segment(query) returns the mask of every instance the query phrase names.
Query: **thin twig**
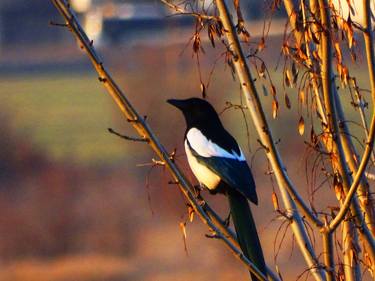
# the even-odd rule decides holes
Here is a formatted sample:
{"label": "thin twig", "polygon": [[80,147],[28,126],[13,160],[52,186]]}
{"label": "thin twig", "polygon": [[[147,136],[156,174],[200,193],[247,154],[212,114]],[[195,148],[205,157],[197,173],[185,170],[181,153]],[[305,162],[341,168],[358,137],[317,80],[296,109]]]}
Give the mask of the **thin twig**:
{"label": "thin twig", "polygon": [[137,142],[147,142],[148,144],[149,140],[150,139],[144,138],[146,137],[140,138],[136,137],[132,137],[121,134],[115,131],[111,128],[108,128],[109,133],[113,134],[117,136],[126,140]]}
{"label": "thin twig", "polygon": [[333,246],[333,237],[332,233],[325,232],[327,233],[323,233],[323,250],[324,262],[326,267],[327,277],[327,281],[333,281],[335,280],[334,275],[335,270],[334,269],[334,265]]}
{"label": "thin twig", "polygon": [[[101,81],[121,111],[128,120],[132,120],[131,124],[136,130],[139,135],[149,139],[149,144],[156,153],[165,163],[166,167],[170,170],[175,182],[177,182],[181,190],[200,218],[212,231],[218,235],[225,244],[238,259],[256,276],[263,281],[267,279],[252,262],[251,263],[233,242],[225,235],[223,230],[228,228],[223,225],[219,225],[211,219],[208,213],[201,207],[201,202],[197,200],[195,195],[192,191],[193,187],[186,179],[174,162],[170,158],[170,156],[154,134],[149,126],[144,119],[138,113],[124,94],[120,89],[104,66],[96,52],[93,45],[80,25],[77,19],[66,0],[51,0],[61,14],[65,19],[71,30],[82,46],[89,57],[99,76]],[[280,279],[273,279],[274,273],[269,277],[275,281]]]}
{"label": "thin twig", "polygon": [[218,17],[214,16],[207,15],[194,12],[187,11],[186,9],[182,8],[179,6],[170,2],[169,0],[159,0],[163,3],[172,10],[173,10],[179,14],[184,15],[189,15],[193,16],[197,18],[209,20],[218,20]]}
{"label": "thin twig", "polygon": [[[296,238],[300,249],[309,267],[312,268],[319,264],[312,246],[309,240],[301,217],[297,209],[295,201],[300,205],[305,214],[316,224],[322,224],[316,217],[314,213],[310,210],[297,192],[287,175],[279,154],[277,150],[273,139],[261,105],[260,100],[244,55],[237,36],[234,25],[228,11],[228,8],[224,0],[217,0],[216,2],[220,18],[226,31],[225,33],[230,47],[236,58],[233,62],[242,87],[242,91],[244,95],[253,121],[261,141],[269,150],[267,156],[271,164],[276,176],[282,197],[288,213],[292,216],[293,222],[291,226]],[[313,274],[316,280],[325,280],[323,272],[319,269],[314,269]]]}

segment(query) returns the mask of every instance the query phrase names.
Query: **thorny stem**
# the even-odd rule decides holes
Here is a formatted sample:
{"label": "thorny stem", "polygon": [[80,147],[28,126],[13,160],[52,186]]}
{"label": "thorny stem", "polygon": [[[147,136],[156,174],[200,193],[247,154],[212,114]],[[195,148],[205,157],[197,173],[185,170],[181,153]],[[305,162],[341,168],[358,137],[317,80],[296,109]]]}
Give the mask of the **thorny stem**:
{"label": "thorny stem", "polygon": [[[234,255],[256,276],[263,281],[267,279],[259,270],[256,266],[251,263],[243,254],[236,245],[231,242],[221,229],[226,227],[221,225],[217,225],[204,210],[192,191],[192,185],[187,181],[182,173],[170,158],[168,153],[156,137],[146,122],[137,112],[106,70],[95,51],[91,42],[83,30],[66,0],[51,0],[61,14],[65,19],[71,30],[82,46],[88,55],[100,78],[100,80],[117,105],[128,120],[133,120],[131,123],[141,137],[149,138],[149,144],[159,157],[163,160],[170,171],[174,179],[178,183],[181,190],[200,218],[229,248]],[[270,274],[270,280],[279,280],[275,274]]]}
{"label": "thorny stem", "polygon": [[266,145],[268,149],[267,156],[274,170],[279,186],[285,206],[292,219],[292,228],[296,237],[299,246],[309,267],[313,268],[312,273],[316,280],[325,280],[324,274],[317,264],[319,264],[307,234],[301,217],[297,209],[294,199],[303,209],[307,216],[318,224],[321,224],[307,207],[296,191],[287,174],[278,152],[277,151],[262,108],[259,97],[241,47],[232,21],[228,11],[228,8],[224,0],[216,0],[216,4],[220,15],[220,18],[226,31],[225,33],[230,47],[234,55],[234,63],[241,85],[242,90],[244,95],[252,118],[262,143]]}

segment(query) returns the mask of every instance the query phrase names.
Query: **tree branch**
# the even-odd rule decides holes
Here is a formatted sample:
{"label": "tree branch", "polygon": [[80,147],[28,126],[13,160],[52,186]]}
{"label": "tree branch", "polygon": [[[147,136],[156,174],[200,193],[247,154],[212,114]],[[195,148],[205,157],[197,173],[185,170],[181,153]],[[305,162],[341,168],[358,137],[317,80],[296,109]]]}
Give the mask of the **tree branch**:
{"label": "tree branch", "polygon": [[171,9],[178,13],[182,15],[189,15],[193,16],[197,18],[208,20],[218,20],[218,17],[214,16],[207,15],[194,12],[187,11],[186,9],[182,8],[179,6],[172,3],[168,0],[159,0]]}
{"label": "tree branch", "polygon": [[334,275],[335,272],[334,267],[334,262],[333,243],[333,234],[331,233],[325,232],[327,233],[323,233],[323,249],[324,263],[326,267],[326,273],[327,281],[333,281],[335,280]]}
{"label": "tree branch", "polygon": [[[333,151],[337,158],[332,160],[333,166],[340,174],[342,178],[344,188],[348,189],[350,180],[348,175],[350,174],[346,165],[345,156],[340,137],[338,137],[339,131],[336,109],[332,78],[333,77],[331,60],[332,61],[331,33],[330,14],[329,6],[326,0],[319,0],[321,24],[323,29],[321,39],[321,54],[322,66],[321,71],[323,92],[328,119],[328,123],[332,137],[333,143]],[[366,144],[366,148],[355,178],[348,192],[347,192],[345,200],[340,209],[339,213],[330,223],[326,231],[331,232],[335,230],[337,226],[341,223],[350,207],[353,206],[353,213],[359,213],[355,205],[352,205],[352,201],[356,191],[367,165],[371,152],[373,146],[373,142]],[[369,235],[367,227],[363,227],[364,235],[370,245],[370,248],[373,252],[375,246],[373,237]],[[373,140],[375,129],[373,122],[372,121],[370,132],[371,139],[369,141]],[[375,118],[372,119],[375,123]]]}
{"label": "tree branch", "polygon": [[264,114],[252,77],[241,48],[233,23],[229,14],[227,6],[224,0],[217,0],[216,2],[219,12],[221,20],[226,31],[225,33],[230,47],[234,55],[234,63],[240,82],[243,94],[244,94],[251,116],[261,141],[268,149],[267,156],[273,168],[282,196],[285,205],[293,220],[292,227],[299,246],[309,267],[314,268],[312,272],[316,280],[326,280],[320,267],[309,239],[301,217],[292,198],[300,205],[305,214],[317,224],[321,226],[321,223],[309,209],[296,191],[286,173],[285,169],[275,145]]}
{"label": "tree branch", "polygon": [[[99,76],[100,81],[114,100],[116,104],[127,119],[132,121],[131,124],[140,136],[149,140],[149,144],[158,156],[162,159],[172,175],[175,181],[178,182],[180,189],[202,221],[218,236],[238,259],[256,276],[263,281],[267,279],[243,254],[233,242],[226,236],[222,230],[225,226],[216,224],[205,211],[197,199],[192,191],[193,187],[186,179],[180,170],[170,158],[168,153],[156,137],[144,119],[138,113],[107,71],[96,53],[92,43],[84,32],[77,19],[66,0],[51,0],[68,24],[71,30],[86,52],[90,59]],[[279,278],[273,278],[276,274],[270,274],[270,280],[279,280]],[[231,231],[226,230],[227,234]]]}

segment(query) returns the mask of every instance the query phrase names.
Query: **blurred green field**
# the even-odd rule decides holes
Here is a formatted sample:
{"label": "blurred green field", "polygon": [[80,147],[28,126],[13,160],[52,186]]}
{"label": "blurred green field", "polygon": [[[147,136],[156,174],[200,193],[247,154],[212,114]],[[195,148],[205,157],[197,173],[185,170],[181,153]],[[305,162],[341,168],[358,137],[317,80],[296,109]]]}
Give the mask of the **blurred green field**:
{"label": "blurred green field", "polygon": [[105,130],[114,125],[113,110],[113,104],[98,83],[95,75],[83,74],[77,75],[55,73],[29,76],[0,77],[0,86],[1,110],[6,116],[12,128],[21,136],[28,136],[33,144],[48,155],[54,160],[66,160],[66,157],[72,157],[74,161],[81,163],[96,162],[106,162],[119,160],[121,154],[125,153],[125,147]]}
{"label": "blurred green field", "polygon": [[[80,164],[100,164],[105,165],[119,161],[123,158],[127,146],[118,138],[107,133],[107,128],[119,126],[122,122],[120,113],[94,74],[90,72],[76,73],[60,73],[56,72],[30,75],[23,75],[5,76],[0,78],[0,97],[2,101],[0,107],[10,124],[11,128],[24,138],[26,136],[29,141],[53,160],[65,160],[74,161]],[[149,113],[153,118],[154,128],[158,129],[165,121],[171,119],[169,114],[159,112],[159,108],[163,106],[165,98],[175,96],[196,96],[200,93],[193,88],[199,88],[194,67],[190,67],[188,71],[182,75],[174,72],[163,77],[155,77],[153,69],[147,68],[142,71],[128,71],[125,75],[126,84],[135,103],[141,106],[141,111]],[[278,120],[271,120],[271,98],[261,95],[271,127],[275,128],[276,135],[291,131],[297,136],[297,124],[300,114],[297,109],[297,95],[295,89],[286,89],[292,104],[292,110],[288,110],[285,106],[281,81],[282,77],[279,71],[272,71],[272,78],[278,90],[278,96],[280,107]],[[235,82],[230,81],[229,70],[225,71],[220,70],[213,79],[213,84],[209,90],[211,101],[221,99],[215,106],[220,111],[224,108],[226,99],[238,103],[240,95]],[[231,131],[237,132],[242,143],[246,143],[246,135],[242,134],[244,127],[244,123],[235,121],[240,115],[224,113],[224,122],[229,122],[232,127]],[[341,96],[344,102],[344,108],[349,120],[360,121],[350,105],[350,95],[345,91]],[[368,86],[366,69],[358,65],[353,68],[356,75],[363,88]],[[176,92],[178,84],[185,93]],[[354,132],[358,132],[358,126],[353,126]],[[295,122],[295,126],[284,126]],[[147,99],[146,103],[138,102]],[[224,87],[226,92],[220,91]],[[171,115],[176,113],[171,110]]]}
{"label": "blurred green field", "polygon": [[[188,242],[189,256],[185,256],[178,223],[185,213],[184,204],[178,191],[166,184],[170,174],[157,168],[150,177],[150,186],[145,188],[146,174],[150,167],[135,167],[139,163],[150,162],[149,148],[143,144],[129,143],[109,134],[107,128],[112,127],[128,135],[135,135],[130,125],[124,121],[119,111],[105,91],[93,72],[75,72],[43,72],[9,75],[0,78],[0,116],[16,136],[29,142],[31,147],[51,162],[50,166],[41,161],[41,170],[30,177],[26,172],[15,173],[16,179],[9,185],[18,189],[4,188],[0,197],[3,216],[8,220],[0,226],[6,229],[8,240],[3,239],[2,252],[8,253],[10,261],[3,269],[0,280],[131,280],[174,280],[177,274],[183,280],[247,280],[248,274],[234,258],[214,242],[204,240],[205,227],[197,222],[189,226]],[[180,57],[181,46],[172,46],[162,49],[155,47],[133,49],[128,52],[121,50],[117,53],[103,52],[112,73],[140,114],[147,114],[150,125],[167,149],[178,147],[179,164],[186,162],[182,152],[183,120],[179,113],[165,103],[166,98],[200,96],[200,83],[194,58],[188,53]],[[286,89],[292,104],[292,110],[285,108],[281,71],[273,69],[277,55],[269,56],[269,50],[263,56],[267,58],[277,91],[280,107],[279,116],[275,121],[271,116],[271,96],[260,94],[267,117],[276,139],[289,173],[301,188],[301,193],[305,195],[307,188],[304,171],[305,150],[304,139],[309,139],[310,122],[306,117],[306,134],[300,138],[297,128],[301,112],[298,108],[296,89]],[[256,134],[251,131],[249,161],[252,165],[262,200],[262,208],[253,208],[259,223],[267,257],[272,265],[274,234],[277,230],[277,222],[269,226],[271,220],[275,215],[271,202],[272,184],[265,173],[266,167],[263,153],[255,153],[259,147]],[[238,81],[233,81],[229,68],[219,61],[207,92],[209,99],[220,113],[223,109],[227,100],[239,104],[241,95]],[[300,274],[304,269],[303,259],[296,251],[291,259],[292,239],[288,239],[277,264],[285,268],[286,278]],[[229,110],[220,116],[229,130],[236,136],[246,152],[247,137],[242,114],[239,110]],[[366,64],[359,64],[353,67],[362,88],[368,87]],[[358,115],[353,113],[348,92],[342,92],[348,119],[358,120]],[[206,83],[212,67],[212,58],[208,57],[201,65],[203,79]],[[110,171],[102,169],[85,169],[85,166],[112,167]],[[18,222],[32,222],[29,230],[27,224],[21,223],[26,231],[19,231]],[[22,250],[24,241],[34,246]],[[217,261],[227,266],[217,271]],[[206,263],[201,263],[202,252],[207,255]],[[150,205],[156,210],[156,217],[151,216]],[[261,90],[261,79],[257,79],[257,87]],[[246,110],[248,123],[252,131],[252,125]],[[14,165],[13,171],[19,172],[19,165]],[[203,229],[199,232],[191,228],[197,226]],[[116,258],[119,252],[127,257]],[[19,254],[13,252],[18,244]],[[329,196],[325,195],[323,200],[330,200]],[[216,204],[224,209],[226,205]],[[17,198],[14,202],[8,198]]]}

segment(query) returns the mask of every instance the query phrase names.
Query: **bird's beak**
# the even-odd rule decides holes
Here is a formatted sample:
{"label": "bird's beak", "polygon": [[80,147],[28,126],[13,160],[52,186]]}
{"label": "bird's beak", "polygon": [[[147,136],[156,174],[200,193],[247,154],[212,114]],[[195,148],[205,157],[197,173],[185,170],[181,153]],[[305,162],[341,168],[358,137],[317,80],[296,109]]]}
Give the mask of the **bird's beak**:
{"label": "bird's beak", "polygon": [[172,99],[168,99],[167,102],[172,105],[176,107],[181,110],[183,110],[185,106],[185,104],[184,100]]}

